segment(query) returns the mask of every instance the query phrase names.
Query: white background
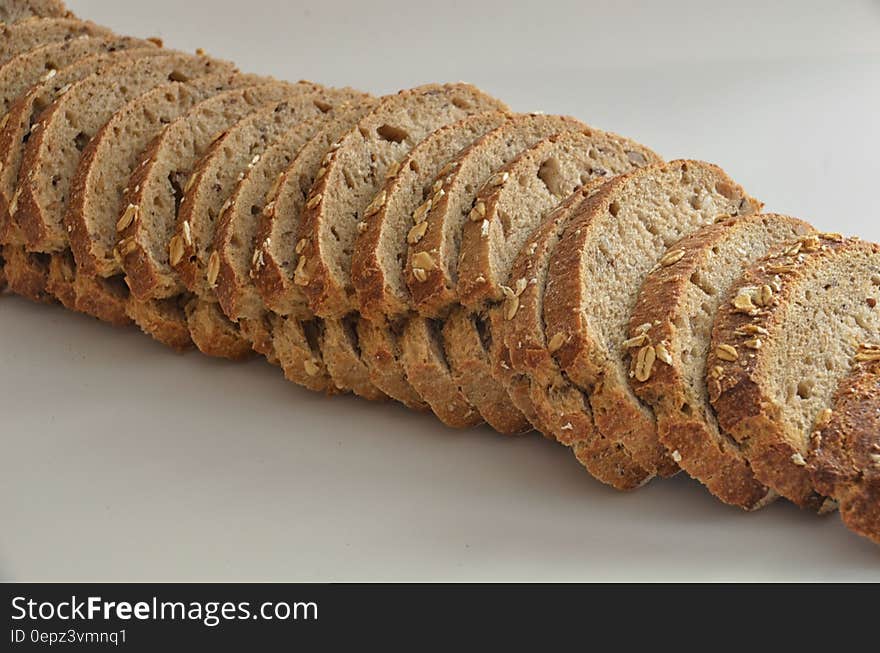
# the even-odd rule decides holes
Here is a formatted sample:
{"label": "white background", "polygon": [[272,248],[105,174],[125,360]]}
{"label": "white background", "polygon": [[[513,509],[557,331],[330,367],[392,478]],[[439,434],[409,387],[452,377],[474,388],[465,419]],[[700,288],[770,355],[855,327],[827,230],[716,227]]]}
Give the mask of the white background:
{"label": "white background", "polygon": [[[350,398],[325,399],[292,386],[264,361],[233,364],[169,352],[132,329],[119,331],[68,312],[4,297],[0,310],[0,578],[22,580],[771,580],[880,580],[880,549],[846,531],[836,516],[816,518],[781,502],[751,516],[721,505],[686,477],[655,483],[634,494],[620,495],[591,480],[565,449],[535,436],[507,438],[482,428],[453,433],[426,416]],[[471,80],[519,109],[566,113],[642,141],[667,157],[703,158],[721,164],[770,210],[793,213],[822,227],[880,240],[876,195],[880,150],[880,2],[453,2],[351,2],[70,0],[76,13],[135,36],[161,35],[170,47],[205,50],[236,61],[245,70],[387,92],[430,81]]]}

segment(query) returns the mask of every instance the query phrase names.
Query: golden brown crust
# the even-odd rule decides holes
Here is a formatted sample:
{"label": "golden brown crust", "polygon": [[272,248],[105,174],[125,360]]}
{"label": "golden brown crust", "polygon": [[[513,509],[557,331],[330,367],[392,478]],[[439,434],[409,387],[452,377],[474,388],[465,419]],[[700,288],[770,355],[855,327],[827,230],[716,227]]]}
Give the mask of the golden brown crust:
{"label": "golden brown crust", "polygon": [[745,273],[732,293],[737,294],[740,287],[772,288],[771,298],[752,309],[744,311],[729,302],[723,305],[716,316],[707,363],[709,396],[722,429],[737,440],[757,479],[800,506],[821,512],[830,508],[827,499],[815,489],[801,452],[793,446],[787,435],[780,407],[765,388],[761,354],[764,350],[749,351],[742,343],[750,337],[743,329],[758,327],[771,334],[775,330],[787,298],[808,269],[839,250],[851,248],[866,248],[871,251],[880,251],[880,247],[852,239],[844,240],[835,235],[822,234],[809,240],[810,246],[799,247],[797,252],[776,254],[766,258]]}
{"label": "golden brown crust", "polygon": [[193,345],[184,310],[179,298],[174,298],[142,301],[132,296],[129,300],[127,307],[127,312],[132,321],[140,327],[142,331],[156,340],[176,351],[181,352],[191,349]]}
{"label": "golden brown crust", "polygon": [[52,303],[58,300],[47,290],[49,274],[50,255],[28,253],[22,245],[4,245],[2,251],[4,259],[4,271],[9,291],[32,301],[42,303]]}

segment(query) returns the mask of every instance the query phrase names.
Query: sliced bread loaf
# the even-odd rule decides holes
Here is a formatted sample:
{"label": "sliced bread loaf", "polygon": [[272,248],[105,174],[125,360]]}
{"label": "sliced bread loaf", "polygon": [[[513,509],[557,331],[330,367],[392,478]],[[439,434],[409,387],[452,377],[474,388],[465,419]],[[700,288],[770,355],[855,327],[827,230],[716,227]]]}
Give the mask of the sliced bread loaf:
{"label": "sliced bread loaf", "polygon": [[581,130],[586,126],[573,118],[535,114],[513,116],[500,126],[479,139],[463,151],[450,162],[450,171],[443,179],[442,185],[414,214],[414,219],[424,220],[427,225],[417,242],[409,244],[405,271],[407,284],[414,305],[420,313],[428,317],[444,317],[459,301],[456,289],[462,230],[473,207],[478,190],[488,181],[493,172],[510,162],[519,153],[551,135],[569,130]]}
{"label": "sliced bread loaf", "polygon": [[491,182],[479,191],[469,220],[463,227],[458,274],[458,293],[469,312],[456,309],[444,329],[444,341],[453,372],[465,392],[489,424],[501,430],[526,427],[524,416],[519,413],[519,424],[510,420],[517,414],[503,386],[492,375],[492,349],[500,342],[492,334],[491,312],[498,309],[506,320],[513,320],[519,307],[520,296],[531,279],[524,277],[509,279],[512,263],[524,242],[549,211],[577,188],[595,179],[623,172],[661,160],[652,151],[628,139],[589,128],[562,132],[539,142],[496,171]]}
{"label": "sliced bread loaf", "polygon": [[[669,256],[678,260],[657,268],[646,277],[630,318],[627,344],[630,348],[630,382],[636,396],[651,407],[657,420],[657,430],[660,441],[670,451],[675,462],[724,502],[747,509],[760,508],[775,497],[755,476],[734,442],[720,431],[709,401],[706,383],[706,363],[714,318],[722,302],[729,301],[730,288],[747,268],[773,250],[811,232],[812,228],[801,220],[773,214],[756,214],[726,219],[702,228],[671,246]],[[655,363],[650,369],[637,368],[637,362],[648,356],[645,347],[654,347]],[[759,337],[757,326],[753,335]]]}
{"label": "sliced bread loaf", "polygon": [[590,474],[598,480],[619,490],[630,490],[640,487],[654,476],[635,462],[623,446],[602,436],[596,427],[587,394],[568,380],[552,355],[558,342],[548,343],[543,316],[543,304],[551,254],[570,221],[584,209],[585,204],[602,186],[607,178],[601,177],[586,184],[551,211],[522,247],[511,269],[510,278],[525,278],[529,280],[519,297],[519,303],[515,318],[507,321],[501,311],[493,311],[490,316],[498,345],[493,356],[493,373],[504,384],[512,401],[526,415],[535,415],[529,419],[543,433],[572,448],[577,458]]}
{"label": "sliced bread loaf", "polygon": [[124,61],[130,61],[141,57],[156,56],[163,51],[152,46],[143,48],[122,49],[87,56],[49,76],[13,102],[5,115],[0,120],[0,241],[24,244],[24,236],[13,223],[10,215],[16,192],[24,148],[39,117],[47,107],[77,82],[104,68],[110,67]]}
{"label": "sliced bread loaf", "polygon": [[376,100],[370,99],[354,104],[347,109],[334,112],[333,119],[300,150],[268,194],[265,208],[260,216],[256,241],[258,252],[251,268],[256,287],[266,307],[280,315],[295,315],[307,319],[312,315],[301,287],[293,281],[299,258],[297,239],[301,214],[307,200],[308,193],[331,148],[365,115],[374,108]]}
{"label": "sliced bread loaf", "polygon": [[[254,284],[257,273],[266,263],[272,243],[270,233],[258,240],[259,223],[268,203],[273,202],[288,170],[302,150],[329,127],[357,111],[356,106],[368,99],[336,107],[332,111],[305,121],[294,127],[274,143],[249,170],[237,186],[227,207],[220,217],[213,248],[218,252],[220,262],[216,293],[225,314],[232,320],[259,319],[267,309]],[[294,245],[292,234],[287,244],[293,253]]]}
{"label": "sliced bread loaf", "polygon": [[83,21],[73,18],[30,18],[7,24],[0,24],[0,66],[16,56],[51,42],[57,42],[69,40],[84,36],[112,36],[112,32],[106,28],[87,21]]}
{"label": "sliced bread loaf", "polygon": [[356,308],[350,273],[354,245],[360,223],[380,208],[385,200],[380,191],[387,171],[433,130],[474,113],[506,108],[502,103],[466,83],[442,85],[427,85],[386,97],[340,140],[339,146],[330,152],[325,166],[326,172],[316,179],[305,207],[299,229],[300,240],[303,244],[296,280],[303,286],[313,312],[322,317],[339,317]]}
{"label": "sliced bread loaf", "polygon": [[[271,102],[277,102],[288,96],[304,95],[316,91],[319,86],[309,83],[292,84],[278,80],[254,86],[226,91],[199,103],[168,125],[141,155],[139,163],[126,186],[127,190],[121,204],[125,211],[132,211],[137,217],[121,228],[117,248],[131,293],[141,300],[170,297],[178,294],[184,289],[169,263],[169,245],[175,230],[177,209],[187,191],[191,171],[216,138],[244,117]],[[174,260],[183,253],[175,250]]]}
{"label": "sliced bread loaf", "polygon": [[0,6],[0,23],[13,23],[34,17],[53,18],[69,18],[74,16],[60,0],[5,0]]}
{"label": "sliced bread loaf", "polygon": [[819,415],[812,438],[808,467],[816,489],[837,501],[844,524],[853,531],[880,544],[880,363],[880,347],[864,348],[850,373],[841,381],[833,398],[831,407]]}
{"label": "sliced bread loaf", "polygon": [[87,274],[105,277],[121,274],[122,268],[114,255],[118,226],[124,227],[127,220],[134,217],[130,212],[126,215],[122,202],[126,184],[139,162],[139,156],[167,125],[191,109],[195,104],[226,90],[250,86],[265,80],[254,76],[222,73],[207,75],[185,82],[171,82],[157,87],[132,100],[116,112],[88,143],[83,152],[72,180],[68,205],[64,220],[79,270]]}
{"label": "sliced bread loaf", "polygon": [[763,259],[739,278],[729,295],[734,299],[721,305],[715,319],[707,363],[709,396],[722,430],[735,439],[758,480],[800,506],[823,512],[834,505],[815,488],[806,464],[810,436],[819,417],[832,406],[832,396],[853,362],[872,358],[880,338],[880,310],[876,309],[880,285],[880,246],[831,234],[813,234],[802,238],[782,252]]}
{"label": "sliced bread loaf", "polygon": [[365,217],[356,241],[352,261],[352,283],[358,297],[358,308],[361,314],[373,320],[406,316],[412,307],[404,275],[408,240],[418,242],[427,225],[424,221],[413,224],[414,212],[444,183],[446,167],[460,151],[507,120],[508,114],[499,110],[472,115],[435,130],[389,170],[380,193],[384,193],[385,201],[373,215]]}
{"label": "sliced bread loaf", "polygon": [[623,444],[638,464],[650,472],[667,476],[679,469],[658,438],[653,413],[633,394],[628,382],[629,367],[624,343],[631,313],[643,281],[654,265],[667,265],[676,253],[663,257],[675,241],[722,216],[754,213],[760,206],[719,168],[702,162],[677,161],[666,164],[654,164],[609,180],[587,204],[584,211],[573,220],[552,254],[544,299],[544,318],[548,343],[553,343],[554,356],[570,380],[589,393],[593,416],[602,435]]}
{"label": "sliced bread loaf", "polygon": [[29,249],[36,251],[62,251],[70,244],[63,220],[71,181],[86,145],[117,110],[139,95],[169,81],[183,81],[213,73],[234,70],[231,64],[205,57],[178,53],[171,53],[122,63],[98,72],[75,84],[42,114],[25,147],[19,177],[17,211],[12,217],[23,230]]}

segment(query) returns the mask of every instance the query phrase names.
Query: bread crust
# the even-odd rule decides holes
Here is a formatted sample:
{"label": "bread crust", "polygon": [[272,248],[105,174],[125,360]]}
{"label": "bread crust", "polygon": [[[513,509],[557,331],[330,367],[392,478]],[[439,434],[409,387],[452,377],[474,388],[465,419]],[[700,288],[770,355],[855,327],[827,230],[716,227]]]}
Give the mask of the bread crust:
{"label": "bread crust", "polygon": [[10,24],[36,17],[41,18],[75,18],[74,14],[59,0],[6,0],[0,7],[0,23]]}
{"label": "bread crust", "polygon": [[193,348],[193,343],[180,297],[156,300],[148,300],[142,301],[130,295],[126,308],[128,316],[143,332],[159,342],[180,353],[184,352]]}
{"label": "bread crust", "polygon": [[[880,253],[880,246],[852,239],[842,239],[832,234],[819,234],[815,248],[800,248],[796,255],[785,252],[767,257],[746,272],[732,291],[733,296],[739,293],[739,289],[753,286],[775,288],[769,305],[762,305],[750,314],[728,303],[722,306],[715,319],[707,364],[709,396],[717,415],[720,426],[738,442],[757,479],[801,507],[822,513],[833,507],[833,502],[816,490],[806,465],[801,463],[806,452],[795,448],[782,417],[781,407],[767,389],[764,382],[764,348],[748,353],[742,344],[747,337],[743,335],[743,327],[750,325],[766,330],[769,338],[776,334],[783,307],[796,286],[810,270],[838,252],[863,249],[870,253]],[[719,348],[722,344],[744,352],[731,361],[719,357]]]}
{"label": "bread crust", "polygon": [[[641,382],[635,378],[636,356],[630,355],[631,372],[630,383],[637,396],[651,406],[656,416],[659,439],[675,455],[680,466],[723,502],[749,510],[759,509],[776,498],[776,494],[757,479],[737,446],[721,433],[716,432],[698,405],[683,413],[682,406],[691,406],[680,353],[683,346],[678,325],[686,317],[688,308],[684,304],[694,276],[711,270],[713,249],[726,240],[736,238],[753,224],[769,220],[790,225],[792,232],[791,239],[811,232],[813,228],[804,222],[783,216],[756,214],[726,219],[705,227],[676,243],[671,249],[683,252],[681,259],[669,265],[659,267],[646,277],[630,321],[629,338],[640,339],[643,333],[648,345],[663,343],[670,356],[669,364],[655,365],[649,378]],[[743,269],[750,263],[743,252]],[[650,325],[646,332],[640,325]]]}
{"label": "bread crust", "polygon": [[880,544],[880,361],[855,362],[849,375],[842,380],[835,394],[830,414],[822,415],[811,438],[811,448],[808,466],[814,485],[818,491],[838,501],[840,514],[845,525],[855,532]]}
{"label": "bread crust", "polygon": [[4,260],[4,275],[10,292],[35,302],[42,303],[53,303],[57,301],[48,289],[49,269],[49,255],[28,253],[22,245],[3,245],[2,253]]}

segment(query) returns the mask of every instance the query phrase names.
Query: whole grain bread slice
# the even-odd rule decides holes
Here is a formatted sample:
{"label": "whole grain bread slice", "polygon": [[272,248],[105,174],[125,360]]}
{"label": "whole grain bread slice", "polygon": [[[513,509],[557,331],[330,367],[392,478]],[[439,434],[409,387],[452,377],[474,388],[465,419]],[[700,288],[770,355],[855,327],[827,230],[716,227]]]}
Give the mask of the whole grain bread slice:
{"label": "whole grain bread slice", "polygon": [[386,172],[432,131],[474,113],[506,108],[502,103],[470,85],[459,83],[443,85],[427,85],[382,98],[374,109],[340,139],[339,146],[331,151],[324,166],[326,172],[317,178],[311,190],[299,227],[300,240],[303,244],[295,280],[303,286],[313,312],[321,317],[340,317],[357,308],[351,280],[351,264],[354,246],[360,223],[380,208],[385,200],[380,191]]}
{"label": "whole grain bread slice", "polygon": [[414,307],[424,316],[442,318],[459,303],[456,287],[458,276],[459,250],[463,228],[476,199],[477,192],[490,178],[493,172],[507,164],[523,151],[551,135],[569,130],[581,130],[587,126],[570,117],[538,114],[520,114],[511,117],[503,124],[485,135],[464,150],[450,162],[450,171],[443,179],[443,184],[414,214],[414,220],[424,221],[427,225],[417,242],[409,244],[405,269],[406,281]]}
{"label": "whole grain bread slice", "polygon": [[72,179],[83,151],[90,140],[119,109],[137,96],[169,81],[182,81],[218,72],[233,72],[233,65],[204,56],[179,53],[168,53],[123,63],[100,71],[76,83],[41,115],[25,147],[19,177],[17,211],[12,217],[23,230],[29,250],[50,252],[62,251],[70,244],[63,218]]}
{"label": "whole grain bread slice", "polygon": [[811,438],[808,466],[815,489],[837,501],[843,522],[848,528],[880,544],[880,363],[880,349],[864,349],[851,371],[840,383],[833,397],[831,407],[819,415]]}
{"label": "whole grain bread slice", "polygon": [[[225,314],[234,321],[251,319],[258,320],[267,310],[258,290],[255,282],[258,272],[272,259],[272,233],[261,234],[259,224],[268,204],[274,202],[280,187],[284,183],[285,173],[295,161],[301,151],[332,126],[350,119],[352,125],[360,105],[369,102],[368,98],[336,107],[333,111],[317,116],[294,127],[275,142],[246,174],[236,188],[227,208],[220,217],[213,248],[219,253],[220,264],[216,293]],[[294,249],[292,233],[287,243],[291,253]]]}
{"label": "whole grain bread slice", "polygon": [[58,72],[87,56],[120,50],[155,47],[151,42],[130,37],[100,36],[86,36],[64,41],[53,42],[15,56],[0,67],[0,115],[6,114],[17,99],[26,93],[33,87],[56,76]]}
{"label": "whole grain bread slice", "polygon": [[635,462],[623,446],[604,437],[596,428],[588,398],[585,392],[569,381],[553,357],[557,343],[548,343],[543,316],[543,304],[551,254],[571,220],[582,211],[586,202],[599,191],[607,178],[601,177],[586,184],[551,211],[522,247],[511,269],[510,278],[525,278],[529,280],[519,297],[519,304],[515,319],[507,321],[501,311],[493,311],[490,316],[497,343],[493,356],[493,373],[505,386],[512,401],[530,420],[544,434],[571,448],[578,460],[594,478],[618,490],[631,490],[640,487],[654,476]]}
{"label": "whole grain bread slice", "polygon": [[122,268],[113,251],[117,243],[117,226],[134,217],[131,213],[121,222],[121,216],[126,215],[122,202],[126,186],[139,161],[140,155],[165,126],[187,112],[197,103],[227,90],[251,86],[266,80],[255,76],[223,72],[183,82],[168,82],[137,97],[118,110],[90,141],[84,150],[72,180],[68,205],[64,220],[78,268],[82,273],[103,277],[121,274]]}
{"label": "whole grain bread slice", "polygon": [[112,36],[112,32],[107,28],[88,21],[84,21],[73,18],[34,17],[14,22],[3,22],[0,26],[0,66],[18,55],[49,43],[71,40],[83,36]]}
{"label": "whole grain bread slice", "polygon": [[12,221],[10,214],[15,211],[16,193],[24,149],[33,128],[43,111],[62,95],[75,83],[103,69],[125,61],[130,61],[138,58],[160,55],[163,51],[151,45],[126,49],[118,41],[106,41],[116,46],[107,51],[86,56],[42,80],[13,102],[4,116],[0,118],[0,242],[24,244],[24,236]]}
{"label": "whole grain bread slice", "polygon": [[[762,507],[777,496],[757,480],[735,443],[721,432],[709,401],[706,383],[706,363],[714,318],[722,302],[729,301],[730,288],[747,268],[772,251],[810,233],[813,229],[801,220],[774,214],[755,214],[722,220],[702,228],[670,247],[670,257],[679,259],[650,273],[644,281],[630,319],[627,343],[630,347],[630,382],[635,395],[651,407],[657,420],[657,430],[660,441],[672,454],[674,461],[724,502],[750,510]],[[654,347],[655,363],[648,375],[644,369],[637,369],[638,355],[646,347]],[[752,336],[760,337],[759,329],[755,326]]]}
{"label": "whole grain bread slice", "polygon": [[730,294],[733,299],[720,307],[715,319],[707,362],[709,395],[721,429],[735,439],[758,480],[800,506],[822,512],[835,505],[815,487],[806,464],[810,436],[819,417],[832,406],[832,397],[842,378],[848,374],[853,360],[869,360],[875,355],[880,336],[880,312],[877,308],[877,297],[880,292],[880,246],[831,234],[815,234],[801,238],[794,245],[757,263],[736,282]]}
{"label": "whole grain bread slice", "polygon": [[366,217],[355,244],[352,262],[352,283],[358,298],[358,309],[362,315],[373,320],[406,316],[412,307],[404,273],[408,241],[418,242],[427,225],[424,221],[414,224],[414,213],[443,183],[447,165],[467,146],[505,122],[509,114],[499,111],[489,111],[468,116],[457,122],[440,127],[418,144],[397,164],[391,167],[380,192],[384,193],[385,201],[373,215]]}
{"label": "whole grain bread slice", "polygon": [[262,84],[227,91],[202,101],[168,125],[140,156],[139,163],[129,180],[122,204],[124,211],[132,211],[136,216],[120,230],[118,248],[127,282],[134,296],[141,300],[172,297],[185,289],[171,267],[169,260],[169,244],[174,234],[177,208],[186,192],[190,174],[216,138],[244,117],[271,102],[277,102],[289,96],[305,95],[318,90],[319,86],[309,83],[292,84],[280,81],[268,81]]}
{"label": "whole grain bread slice", "polygon": [[269,313],[267,317],[272,340],[272,350],[275,354],[286,378],[295,383],[311,390],[331,395],[348,389],[337,387],[331,376],[323,359],[321,344],[324,338],[324,322],[318,318],[307,320],[300,320],[291,316],[285,316]]}
{"label": "whole grain bread slice", "polygon": [[674,242],[723,215],[750,214],[760,206],[718,167],[697,161],[676,161],[665,164],[654,164],[610,180],[587,204],[585,210],[571,222],[552,254],[544,299],[544,315],[548,342],[558,346],[553,355],[571,381],[589,393],[594,420],[603,435],[624,445],[636,462],[650,472],[664,476],[676,473],[678,466],[657,438],[655,416],[632,392],[628,382],[629,367],[624,346],[629,319],[644,278],[655,265],[667,265],[676,253],[663,257]]}
{"label": "whole grain bread slice", "polygon": [[267,194],[266,205],[260,216],[256,240],[258,252],[249,272],[266,307],[279,315],[294,315],[309,320],[312,314],[301,286],[294,282],[295,271],[298,265],[297,238],[301,215],[308,197],[308,193],[330,149],[365,115],[374,108],[376,100],[371,98],[334,113],[333,119],[301,149]]}
{"label": "whole grain bread slice", "polygon": [[526,150],[494,173],[493,180],[479,191],[468,222],[463,226],[457,290],[462,302],[469,310],[456,309],[444,328],[444,341],[453,372],[465,392],[489,424],[501,431],[526,428],[524,415],[515,410],[502,384],[492,374],[492,350],[499,341],[493,335],[491,314],[497,309],[505,320],[513,320],[519,308],[520,296],[531,279],[524,277],[509,279],[511,266],[523,243],[539,225],[545,214],[579,187],[595,179],[628,171],[661,160],[654,152],[626,138],[586,127],[582,130],[570,130],[548,137]]}
{"label": "whole grain bread slice", "polygon": [[5,0],[0,6],[0,22],[9,24],[36,17],[45,18],[70,18],[74,17],[62,1],[58,0]]}

